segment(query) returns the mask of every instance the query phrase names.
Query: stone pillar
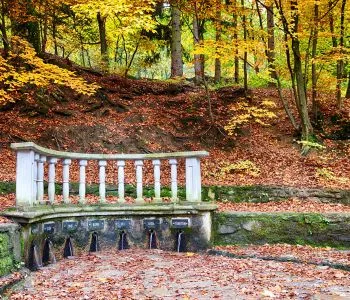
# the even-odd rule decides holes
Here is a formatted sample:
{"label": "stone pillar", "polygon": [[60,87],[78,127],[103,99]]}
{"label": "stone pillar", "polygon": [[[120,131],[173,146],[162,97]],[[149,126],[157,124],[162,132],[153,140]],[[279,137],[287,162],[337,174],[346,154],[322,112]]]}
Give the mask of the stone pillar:
{"label": "stone pillar", "polygon": [[87,164],[87,160],[80,160],[79,163],[80,170],[79,171],[79,203],[81,204],[85,204],[86,202],[85,196],[86,192],[86,172],[85,174]]}
{"label": "stone pillar", "polygon": [[118,194],[120,204],[125,202],[125,196],[124,177],[124,173],[125,161],[123,160],[119,160],[121,161],[117,161],[118,171]]}
{"label": "stone pillar", "polygon": [[200,163],[200,159],[198,158],[192,157],[194,158],[186,158],[186,201],[194,202],[198,202],[201,201],[201,178]]}
{"label": "stone pillar", "polygon": [[143,172],[142,168],[143,164],[143,160],[137,160],[135,161],[136,171],[136,182],[137,198],[135,199],[136,203],[144,203],[143,194],[143,185],[142,180]]}
{"label": "stone pillar", "polygon": [[36,205],[38,204],[38,166],[40,159],[40,155],[37,153],[35,153],[34,158],[34,182],[33,180],[34,187],[33,185],[34,193],[34,200],[33,204]]}
{"label": "stone pillar", "polygon": [[98,164],[99,166],[99,189],[100,201],[101,203],[105,203],[106,201],[106,190],[105,179],[106,175],[105,174],[105,170],[107,165],[107,161],[103,160],[100,160]]}
{"label": "stone pillar", "polygon": [[177,165],[178,163],[176,159],[170,159],[169,162],[171,169],[171,187],[172,199],[174,202],[178,201],[177,190],[178,190],[177,183]]}
{"label": "stone pillar", "polygon": [[63,201],[65,204],[69,204],[70,203],[69,196],[69,168],[71,164],[71,159],[63,159],[62,163],[63,165],[63,178],[62,182],[63,188]]}
{"label": "stone pillar", "polygon": [[39,204],[43,204],[44,188],[44,164],[46,161],[46,156],[44,156],[40,155],[39,162],[38,162],[37,181],[37,200]]}
{"label": "stone pillar", "polygon": [[154,168],[154,185],[155,195],[154,202],[162,202],[161,196],[160,195],[161,190],[160,175],[160,167],[161,163],[160,160],[154,160],[152,161]]}
{"label": "stone pillar", "polygon": [[54,204],[55,198],[55,166],[58,160],[56,159],[58,158],[50,157],[48,161],[49,162],[48,179],[48,194],[49,202],[52,204]]}
{"label": "stone pillar", "polygon": [[34,154],[35,154],[33,150],[21,150],[17,152],[16,180],[16,206],[32,206],[35,200],[35,191],[34,187],[35,177],[34,165],[35,163],[34,158]]}

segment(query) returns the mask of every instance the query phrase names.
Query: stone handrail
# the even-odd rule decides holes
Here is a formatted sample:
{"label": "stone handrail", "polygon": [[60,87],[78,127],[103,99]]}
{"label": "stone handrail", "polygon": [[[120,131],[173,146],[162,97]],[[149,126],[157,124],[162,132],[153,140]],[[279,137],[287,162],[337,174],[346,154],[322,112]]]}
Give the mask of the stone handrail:
{"label": "stone handrail", "polygon": [[11,148],[17,152],[16,181],[16,206],[31,206],[47,203],[44,200],[44,163],[48,162],[48,202],[55,205],[55,190],[56,164],[60,159],[62,163],[62,191],[63,201],[66,205],[70,203],[69,192],[69,173],[72,160],[78,160],[79,164],[79,203],[83,205],[86,201],[86,167],[89,160],[97,160],[99,168],[99,194],[101,203],[106,203],[106,187],[105,182],[107,161],[116,161],[118,169],[118,203],[125,203],[124,192],[124,169],[126,160],[134,161],[136,170],[136,189],[137,197],[135,201],[138,205],[144,203],[143,194],[143,160],[152,160],[154,171],[154,202],[161,202],[160,189],[161,191],[160,178],[160,170],[161,160],[169,159],[171,173],[171,183],[172,201],[177,202],[177,159],[181,158],[185,158],[186,196],[186,201],[195,202],[201,201],[201,181],[200,158],[210,155],[205,151],[197,151],[166,153],[136,154],[91,154],[85,153],[65,152],[48,149],[37,145],[31,142],[15,143],[11,144]]}

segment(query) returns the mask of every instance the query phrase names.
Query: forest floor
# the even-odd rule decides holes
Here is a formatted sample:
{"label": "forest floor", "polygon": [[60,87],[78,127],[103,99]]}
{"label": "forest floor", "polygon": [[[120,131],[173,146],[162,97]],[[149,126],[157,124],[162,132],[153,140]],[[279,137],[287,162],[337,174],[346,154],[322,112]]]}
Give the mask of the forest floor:
{"label": "forest floor", "polygon": [[[209,117],[208,102],[204,91],[189,82],[163,82],[125,79],[117,76],[105,76],[72,66],[75,70],[91,82],[96,82],[102,87],[94,97],[80,96],[66,89],[53,86],[46,91],[31,89],[18,96],[15,104],[0,109],[0,181],[15,182],[15,154],[10,148],[10,143],[32,141],[42,146],[58,150],[97,153],[143,153],[200,150],[210,151],[210,156],[202,161],[202,179],[204,185],[281,185],[285,186],[350,189],[350,103],[346,100],[342,111],[337,111],[329,95],[321,95],[322,113],[322,122],[316,134],[325,149],[313,150],[306,156],[301,155],[298,140],[274,88],[252,89],[250,103],[257,106],[264,100],[276,102],[276,107],[271,109],[278,116],[265,126],[252,122],[236,131],[235,135],[228,136],[224,128],[237,113],[230,108],[245,101],[239,87],[227,87],[210,92],[214,120]],[[234,254],[253,257],[241,259],[190,253],[174,253],[157,250],[147,250],[133,249],[124,251],[106,250],[96,254],[87,254],[59,262],[30,275],[26,280],[24,290],[17,290],[10,299],[112,299],[228,299],[237,298],[254,299],[260,298],[295,299],[350,299],[348,272],[325,266],[322,261],[349,266],[349,252],[325,248],[314,248],[306,246],[266,245],[240,247],[217,247],[216,250]],[[267,203],[218,203],[220,211],[245,211],[350,212],[349,205],[322,203],[312,199],[292,199],[284,201]],[[92,161],[87,167],[87,183],[98,182],[98,166]],[[0,211],[15,204],[15,194],[0,195]],[[146,162],[144,168],[144,180],[146,184],[153,184],[153,171],[151,162]],[[255,166],[251,169],[236,169],[224,173],[225,168],[248,160]],[[117,171],[114,163],[107,166],[107,182],[115,184]],[[286,256],[297,258],[301,263],[262,260],[258,257],[273,257],[277,259]],[[134,166],[129,162],[126,167],[126,183],[135,182]],[[169,165],[165,162],[162,166],[162,186],[169,183]],[[71,181],[78,181],[77,164],[73,162],[71,169]],[[63,174],[59,163],[56,171],[58,183]],[[287,101],[293,107],[289,91],[283,91]],[[179,171],[179,185],[184,184],[184,173]],[[95,202],[97,197],[89,196],[89,202]],[[179,161],[179,170],[183,170],[184,162]],[[9,222],[4,218],[0,218],[0,222]],[[16,273],[10,276],[20,276]]]}
{"label": "forest floor", "polygon": [[[271,109],[278,117],[269,121],[269,126],[264,126],[253,121],[239,129],[231,136],[227,135],[224,128],[232,117],[237,117],[238,112],[230,109],[236,105],[245,101],[241,88],[232,86],[210,91],[214,120],[209,117],[208,102],[204,90],[187,81],[179,82],[172,81],[166,82],[127,79],[116,76],[104,76],[93,71],[65,65],[79,73],[89,81],[98,83],[101,87],[95,96],[81,96],[67,89],[53,86],[46,90],[30,88],[23,95],[17,95],[17,102],[8,106],[0,108],[0,158],[1,164],[0,181],[15,182],[16,159],[15,154],[10,148],[10,143],[15,142],[32,141],[42,146],[65,151],[75,151],[95,153],[142,153],[197,150],[207,150],[211,156],[202,160],[202,180],[204,185],[277,185],[284,186],[350,189],[350,101],[345,101],[343,110],[337,110],[330,100],[330,95],[319,95],[322,108],[322,121],[317,131],[317,136],[324,149],[313,150],[306,156],[301,155],[298,139],[278,97],[277,91],[273,88],[253,89],[250,94],[250,104],[258,106],[264,101],[273,101],[277,106]],[[285,202],[266,204],[243,204],[221,203],[219,210],[342,212],[350,210],[347,206],[326,204],[294,199]],[[89,162],[87,169],[87,183],[98,182],[98,168],[96,162]],[[147,161],[144,166],[144,184],[153,184],[153,170],[151,162]],[[135,172],[132,162],[127,162],[125,183],[135,183]],[[169,185],[170,169],[168,163],[164,162],[161,167],[162,185]],[[107,183],[116,183],[116,165],[109,163],[107,167]],[[0,196],[0,210],[14,204],[14,194]],[[71,181],[78,182],[78,164],[74,160],[70,171]],[[179,185],[184,185],[184,161],[179,160]],[[62,169],[59,163],[56,169],[56,178],[59,183],[62,177]],[[289,91],[285,90],[283,94],[293,109]],[[253,164],[246,164],[247,160]]]}
{"label": "forest floor", "polygon": [[[180,253],[168,252],[155,249],[151,250],[132,249],[120,251],[114,250],[105,250],[95,254],[87,254],[72,258],[62,260],[55,264],[45,267],[26,278],[24,285],[12,294],[10,299],[184,299],[288,299],[348,299],[350,295],[348,272],[321,265],[302,263],[267,261],[251,258],[239,259],[195,253]],[[342,262],[348,258],[349,253],[329,249],[322,252],[324,261],[329,257]],[[298,250],[302,256],[308,251],[310,258],[312,251],[301,246]]]}
{"label": "forest floor", "polygon": [[[281,185],[303,187],[329,187],[350,189],[350,101],[345,101],[343,110],[337,111],[330,95],[320,95],[322,118],[316,134],[325,149],[313,150],[306,156],[301,155],[297,137],[278,97],[277,91],[272,88],[252,89],[249,104],[259,106],[262,101],[270,100],[277,106],[270,109],[278,116],[269,122],[269,126],[264,126],[252,121],[238,130],[233,136],[228,136],[224,128],[232,117],[237,117],[238,112],[230,110],[234,106],[245,101],[242,90],[237,87],[226,87],[210,92],[213,116],[213,120],[209,118],[208,102],[204,90],[187,81],[179,82],[164,82],[126,79],[116,76],[104,76],[92,71],[70,66],[89,81],[98,83],[101,87],[95,96],[80,96],[70,90],[53,86],[46,90],[38,89],[29,89],[20,95],[16,95],[17,103],[0,109],[0,158],[1,164],[0,181],[15,181],[15,154],[9,147],[12,142],[32,141],[42,146],[60,150],[101,153],[139,153],[200,150],[210,151],[210,156],[202,161],[203,185]],[[88,167],[87,182],[97,182],[99,168],[92,162]],[[109,164],[107,168],[107,182],[115,182],[116,165]],[[145,166],[145,183],[151,183],[153,170],[150,161]],[[253,163],[253,167],[237,168],[225,172],[225,168],[233,164],[244,164],[244,160]],[[162,184],[169,184],[169,169],[166,162],[162,167]],[[131,164],[126,167],[126,182],[134,182],[134,168]],[[284,95],[295,114],[289,91],[285,89]],[[71,172],[72,181],[77,181],[77,168],[72,165]],[[184,176],[179,172],[180,185],[184,180]],[[58,182],[62,176],[58,167]]]}

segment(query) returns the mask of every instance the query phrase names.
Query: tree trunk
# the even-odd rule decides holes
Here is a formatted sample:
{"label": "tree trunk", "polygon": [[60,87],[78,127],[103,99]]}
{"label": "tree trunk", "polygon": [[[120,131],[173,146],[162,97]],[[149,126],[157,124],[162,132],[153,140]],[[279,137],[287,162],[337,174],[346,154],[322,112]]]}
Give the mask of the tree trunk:
{"label": "tree trunk", "polygon": [[7,57],[10,49],[10,45],[7,34],[6,27],[5,14],[6,16],[7,9],[5,5],[5,0],[1,0],[1,25],[0,23],[2,37],[2,41],[4,49],[4,56]]}
{"label": "tree trunk", "polygon": [[350,73],[349,71],[348,78],[348,84],[346,93],[345,97],[346,99],[350,99]]}
{"label": "tree trunk", "polygon": [[[28,40],[33,46],[37,53],[40,53],[41,51],[40,29],[40,28],[38,19],[27,23],[28,33]],[[36,14],[34,7],[33,8],[32,4],[30,0],[28,3],[28,13],[33,16],[37,15]]]}
{"label": "tree trunk", "polygon": [[43,22],[42,31],[42,41],[41,50],[44,54],[46,51],[47,38],[48,30],[48,17],[47,4],[43,4],[45,5],[44,14],[43,18],[44,18]]}
{"label": "tree trunk", "polygon": [[292,37],[292,47],[294,62],[294,66],[293,70],[296,82],[297,97],[296,101],[298,101],[300,109],[299,113],[301,121],[302,137],[301,137],[303,141],[309,141],[309,140],[313,133],[313,128],[310,121],[307,104],[307,98],[305,82],[304,75],[302,71],[302,63],[300,51],[300,42],[296,34],[298,30],[298,25],[299,19],[297,9],[297,0],[293,0],[291,3],[291,9],[293,18],[292,21]]}
{"label": "tree trunk", "polygon": [[[255,42],[255,40],[258,39],[255,34],[254,25],[255,23],[253,19],[255,16],[251,13],[250,12],[249,19],[249,26],[247,30],[247,36],[254,44]],[[253,55],[254,59],[254,65],[253,65],[255,73],[258,74],[260,71],[258,63],[258,57],[257,53],[258,53],[257,49],[252,48],[251,51]],[[254,3],[251,3],[251,11],[255,10],[254,9]]]}
{"label": "tree trunk", "polygon": [[235,48],[234,65],[234,81],[237,85],[239,82],[239,54],[238,47],[239,49],[238,40],[238,19],[237,4],[237,0],[234,0],[233,2],[235,11],[233,17],[233,29],[234,33],[233,36]]}
{"label": "tree trunk", "polygon": [[57,18],[55,12],[52,19],[52,36],[54,44],[54,51],[55,55],[59,56],[58,55],[57,35]]}
{"label": "tree trunk", "polygon": [[[275,68],[275,45],[274,24],[274,17],[273,4],[271,4],[267,9],[267,31],[268,35],[267,46],[267,54],[268,66],[271,79],[276,80],[277,80],[277,76]],[[276,86],[276,82],[271,82],[270,81],[269,86]]]}
{"label": "tree trunk", "polygon": [[216,3],[216,45],[217,43],[216,48],[215,67],[215,72],[214,79],[215,83],[219,83],[221,79],[221,65],[220,54],[218,50],[218,43],[220,43],[221,37],[221,1],[219,0],[217,0]]}
{"label": "tree trunk", "polygon": [[[343,59],[339,59],[337,62],[337,85],[336,89],[337,97],[337,105],[339,109],[341,109],[343,102],[342,104],[341,89],[341,85],[343,80],[344,74],[344,63]],[[340,25],[340,30],[339,45],[341,53],[342,54],[344,50],[343,51],[344,44],[344,40],[345,24],[344,26],[345,18],[345,14],[346,0],[342,0],[341,6]]]}
{"label": "tree trunk", "polygon": [[99,11],[97,14],[97,19],[99,31],[100,41],[100,45],[101,59],[104,66],[103,67],[107,69],[108,69],[109,60],[108,55],[108,49],[106,35],[106,17],[101,15],[101,14]]}
{"label": "tree trunk", "polygon": [[[245,97],[247,97],[248,93],[248,72],[247,68],[248,66],[247,59],[248,54],[246,48],[244,51],[243,65],[244,77],[244,87]],[[243,9],[242,24],[243,22],[243,31],[244,41],[246,44],[247,40],[247,22],[245,13],[244,8],[244,0],[241,0],[241,4]]]}
{"label": "tree trunk", "polygon": [[[203,59],[203,55],[199,54],[195,54],[194,57],[194,65],[195,79],[195,83],[198,84],[202,83],[204,76],[204,67],[203,69],[204,64]],[[199,21],[196,15],[195,14],[193,21],[193,29],[194,43],[194,47],[200,43],[200,36]]]}
{"label": "tree trunk", "polygon": [[37,19],[36,12],[31,0],[27,0],[29,1],[26,1],[26,5],[25,9],[28,16],[32,17],[32,21],[24,22],[20,23],[15,20],[11,19],[12,30],[14,35],[17,35],[25,39],[32,45],[36,52],[36,53],[40,53],[41,51],[40,27],[39,23]]}
{"label": "tree trunk", "polygon": [[171,39],[171,77],[182,77],[183,75],[182,51],[181,38],[181,13],[179,9],[175,6],[172,6],[171,9],[172,22],[171,23],[172,34]]}
{"label": "tree trunk", "polygon": [[314,24],[312,38],[312,107],[314,122],[316,123],[318,122],[318,118],[319,104],[317,98],[317,72],[315,60],[317,48],[318,38],[319,6],[320,5],[316,2],[315,1],[314,8]]}

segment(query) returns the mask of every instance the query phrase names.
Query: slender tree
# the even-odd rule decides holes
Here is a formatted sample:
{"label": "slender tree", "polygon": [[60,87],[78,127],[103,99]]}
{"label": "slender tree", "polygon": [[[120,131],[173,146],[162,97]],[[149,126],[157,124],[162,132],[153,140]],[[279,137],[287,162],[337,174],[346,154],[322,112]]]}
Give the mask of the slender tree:
{"label": "slender tree", "polygon": [[218,44],[220,43],[221,37],[221,8],[221,0],[216,0],[216,10],[215,29],[216,48],[215,55],[215,71],[214,80],[216,83],[220,82],[221,78],[221,65],[220,54],[218,50]]}
{"label": "slender tree", "polygon": [[1,0],[0,2],[1,8],[0,6],[1,11],[0,28],[1,34],[1,38],[4,48],[4,56],[7,57],[10,49],[10,45],[7,32],[6,25],[6,18],[8,15],[8,4],[5,0]]}
{"label": "slender tree", "polygon": [[171,9],[171,45],[171,77],[182,77],[183,75],[182,51],[181,36],[181,13],[178,7],[172,4]]}
{"label": "slender tree", "polygon": [[108,51],[108,47],[107,40],[106,35],[107,37],[106,30],[106,22],[107,16],[104,16],[100,13],[102,12],[97,12],[97,19],[99,32],[100,40],[100,48],[101,56],[104,67],[104,68],[108,69],[109,62]]}

